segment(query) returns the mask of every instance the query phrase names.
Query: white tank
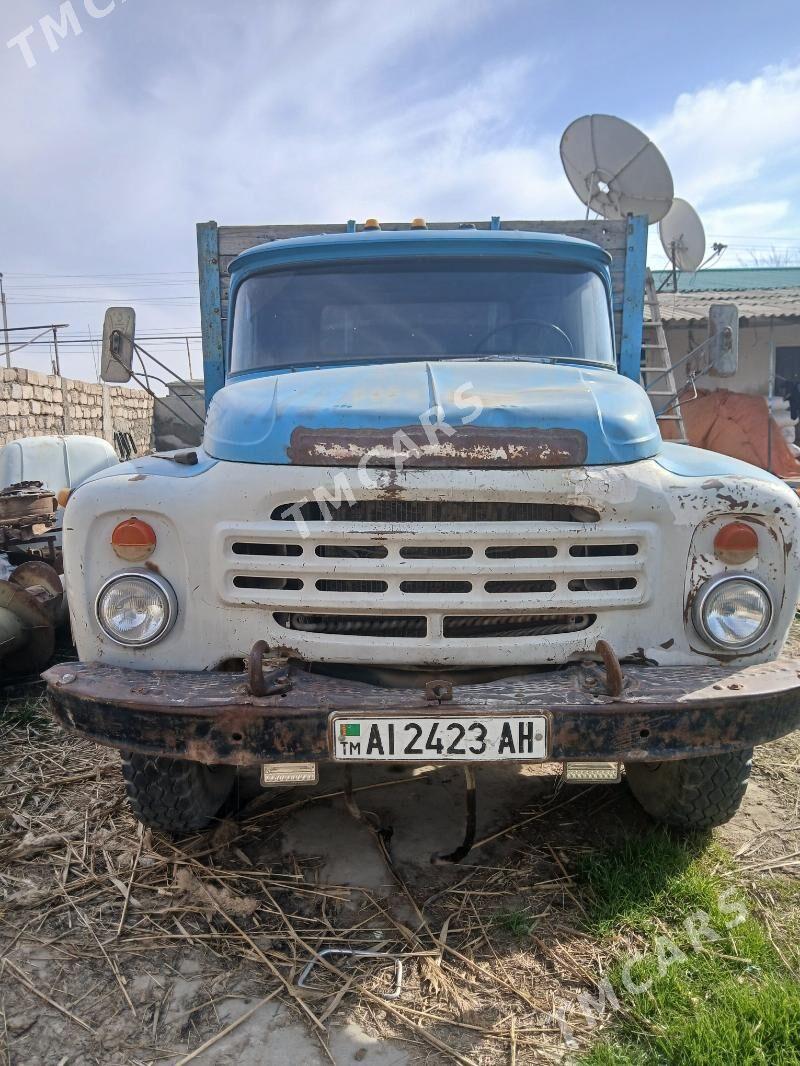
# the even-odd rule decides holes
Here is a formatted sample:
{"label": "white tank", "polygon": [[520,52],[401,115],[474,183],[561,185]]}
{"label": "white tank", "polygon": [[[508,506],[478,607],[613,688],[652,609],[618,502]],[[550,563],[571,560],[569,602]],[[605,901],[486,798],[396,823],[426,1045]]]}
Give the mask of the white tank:
{"label": "white tank", "polygon": [[24,481],[41,481],[44,487],[57,494],[62,489],[72,489],[97,472],[117,464],[119,460],[112,446],[102,438],[90,436],[69,435],[57,436],[25,437],[8,443],[0,451],[0,488]]}

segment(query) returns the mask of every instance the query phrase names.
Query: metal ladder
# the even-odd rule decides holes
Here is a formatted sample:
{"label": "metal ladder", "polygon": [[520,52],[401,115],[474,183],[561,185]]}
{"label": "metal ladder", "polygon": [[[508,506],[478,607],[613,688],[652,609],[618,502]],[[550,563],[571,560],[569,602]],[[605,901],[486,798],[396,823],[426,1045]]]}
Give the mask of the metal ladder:
{"label": "metal ladder", "polygon": [[650,320],[643,320],[643,344],[644,361],[641,366],[642,385],[650,397],[657,420],[674,422],[678,437],[670,438],[675,442],[688,444],[676,383],[653,277],[648,268],[645,283],[645,307],[649,310]]}

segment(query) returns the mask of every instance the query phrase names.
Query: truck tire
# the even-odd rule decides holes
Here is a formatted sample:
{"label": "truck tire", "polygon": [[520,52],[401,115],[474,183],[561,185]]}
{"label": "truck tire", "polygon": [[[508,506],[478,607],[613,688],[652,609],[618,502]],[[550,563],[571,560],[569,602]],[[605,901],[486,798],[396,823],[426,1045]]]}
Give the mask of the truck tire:
{"label": "truck tire", "polygon": [[647,813],[659,822],[680,828],[701,830],[718,826],[726,822],[736,813],[745,794],[752,766],[752,749],[742,749],[734,752],[688,759],[662,762],[657,764],[637,763],[626,764],[625,768],[628,784],[634,796]]}
{"label": "truck tire", "polygon": [[229,766],[207,766],[198,762],[122,752],[122,773],[129,803],[138,820],[146,826],[174,834],[190,833],[207,827],[217,814],[232,790],[236,768]]}

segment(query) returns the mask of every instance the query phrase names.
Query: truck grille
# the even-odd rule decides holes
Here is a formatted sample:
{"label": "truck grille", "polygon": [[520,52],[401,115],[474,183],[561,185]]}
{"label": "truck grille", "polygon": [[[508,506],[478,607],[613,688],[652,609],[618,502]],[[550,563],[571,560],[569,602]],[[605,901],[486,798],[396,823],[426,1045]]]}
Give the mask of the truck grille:
{"label": "truck grille", "polygon": [[[647,596],[646,565],[654,530],[652,526],[602,521],[596,511],[563,505],[520,502],[401,500],[363,500],[333,512],[334,521],[324,521],[316,503],[303,505],[305,530],[293,519],[231,525],[221,533],[221,593],[225,602],[267,609],[276,624],[311,638],[320,634],[358,640],[397,638],[422,641],[531,639],[539,640],[589,629],[603,612],[639,606]],[[290,503],[271,511],[283,515]]]}
{"label": "truck grille", "polygon": [[494,617],[480,616],[448,616],[444,617],[443,634],[445,638],[456,639],[521,636],[539,636],[578,632],[591,626],[595,620],[595,615],[561,615],[531,614],[527,615]]}
{"label": "truck grille", "polygon": [[277,623],[285,628],[304,632],[366,637],[423,638],[426,634],[426,617],[416,616],[351,615],[286,613],[280,612],[273,615]]}
{"label": "truck grille", "polygon": [[[447,639],[472,639],[561,634],[578,632],[591,626],[595,620],[595,615],[541,615],[532,614],[505,616],[445,616],[442,635]],[[274,615],[276,622],[285,628],[304,632],[367,637],[424,638],[427,633],[427,618],[418,616],[397,616],[313,615],[279,612]]]}
{"label": "truck grille", "polygon": [[424,523],[547,522],[597,522],[601,516],[594,510],[557,504],[522,502],[415,500],[401,499],[357,500],[351,504],[345,501],[338,507],[328,507],[313,501],[285,503],[274,509],[271,515],[272,521],[291,521],[298,516],[308,523],[326,522],[409,524]]}

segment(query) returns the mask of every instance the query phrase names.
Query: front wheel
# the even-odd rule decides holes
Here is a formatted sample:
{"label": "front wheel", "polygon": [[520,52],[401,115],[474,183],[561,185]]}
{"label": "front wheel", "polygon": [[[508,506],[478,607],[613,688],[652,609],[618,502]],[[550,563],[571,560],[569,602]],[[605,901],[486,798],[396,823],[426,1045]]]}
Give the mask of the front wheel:
{"label": "front wheel", "polygon": [[745,794],[752,766],[752,748],[716,755],[657,763],[632,763],[625,766],[626,776],[630,789],[639,803],[654,819],[665,824],[687,829],[709,829],[727,822],[737,811]]}
{"label": "front wheel", "polygon": [[129,803],[136,817],[146,826],[175,834],[190,833],[207,827],[217,814],[230,793],[234,782],[235,768],[230,766],[207,766],[198,762],[122,752],[122,773]]}

